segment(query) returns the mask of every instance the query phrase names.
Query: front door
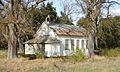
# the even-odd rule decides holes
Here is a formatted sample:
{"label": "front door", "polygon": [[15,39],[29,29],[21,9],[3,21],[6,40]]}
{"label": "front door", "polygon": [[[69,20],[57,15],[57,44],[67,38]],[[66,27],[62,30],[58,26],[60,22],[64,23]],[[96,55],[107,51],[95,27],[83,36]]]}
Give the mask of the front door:
{"label": "front door", "polygon": [[56,56],[57,55],[56,46],[54,45],[52,45],[52,56]]}
{"label": "front door", "polygon": [[54,56],[58,56],[58,54],[59,54],[57,50],[58,50],[57,45],[52,45],[51,48],[51,55]]}

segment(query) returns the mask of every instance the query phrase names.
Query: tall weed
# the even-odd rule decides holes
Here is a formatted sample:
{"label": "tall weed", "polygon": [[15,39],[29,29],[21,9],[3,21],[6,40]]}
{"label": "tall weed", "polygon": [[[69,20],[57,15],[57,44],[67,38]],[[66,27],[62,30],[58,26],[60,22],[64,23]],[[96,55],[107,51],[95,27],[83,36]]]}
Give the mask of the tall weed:
{"label": "tall weed", "polygon": [[107,57],[116,57],[120,56],[120,48],[115,48],[109,49],[107,48],[102,50],[102,55],[103,55]]}

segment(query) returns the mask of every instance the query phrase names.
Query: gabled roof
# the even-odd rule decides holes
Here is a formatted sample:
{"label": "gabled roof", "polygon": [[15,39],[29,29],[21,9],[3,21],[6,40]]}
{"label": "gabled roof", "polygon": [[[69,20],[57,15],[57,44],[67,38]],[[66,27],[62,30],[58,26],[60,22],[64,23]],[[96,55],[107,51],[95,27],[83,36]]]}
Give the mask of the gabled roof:
{"label": "gabled roof", "polygon": [[23,43],[26,44],[40,44],[44,43],[48,44],[55,43],[60,43],[60,40],[56,39],[58,38],[52,37],[50,36],[48,32],[47,31],[48,35],[47,34],[43,35],[42,36],[42,31],[46,31],[41,29],[44,29],[44,27],[51,29],[55,32],[55,35],[56,33],[59,37],[59,35],[66,36],[74,36],[81,37],[85,36],[84,31],[85,33],[85,29],[84,28],[80,28],[77,26],[71,25],[61,24],[57,24],[53,23],[47,24],[44,22],[43,23],[36,33],[37,34],[33,36],[35,36],[35,38],[30,40],[26,42]]}

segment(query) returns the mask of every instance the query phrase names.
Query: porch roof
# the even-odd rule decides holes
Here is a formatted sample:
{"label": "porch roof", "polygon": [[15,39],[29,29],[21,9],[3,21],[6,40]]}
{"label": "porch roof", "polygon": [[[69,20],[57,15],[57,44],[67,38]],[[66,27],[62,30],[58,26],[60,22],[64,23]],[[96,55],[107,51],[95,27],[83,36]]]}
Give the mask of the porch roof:
{"label": "porch roof", "polygon": [[60,39],[59,41],[58,39],[47,36],[41,36],[37,37],[26,42],[23,43],[26,44],[44,44],[42,43],[49,44],[56,43],[60,43]]}

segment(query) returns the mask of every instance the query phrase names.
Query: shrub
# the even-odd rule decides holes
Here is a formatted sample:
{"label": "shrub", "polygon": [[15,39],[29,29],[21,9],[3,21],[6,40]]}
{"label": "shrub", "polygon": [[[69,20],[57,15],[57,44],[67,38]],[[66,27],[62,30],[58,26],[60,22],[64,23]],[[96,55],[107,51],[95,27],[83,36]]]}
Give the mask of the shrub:
{"label": "shrub", "polygon": [[102,55],[106,56],[107,57],[116,57],[120,56],[120,48],[106,49],[108,48],[102,50]]}
{"label": "shrub", "polygon": [[76,52],[72,53],[71,56],[65,57],[64,60],[67,61],[65,60],[73,62],[77,62],[85,60],[86,57],[85,56],[83,52],[82,53],[82,49],[81,51],[78,47],[76,50]]}
{"label": "shrub", "polygon": [[38,51],[35,53],[36,57],[37,58],[44,58],[44,53],[40,51]]}
{"label": "shrub", "polygon": [[78,49],[80,48],[77,48],[75,53],[72,54],[74,55],[70,56],[76,61],[81,61],[85,59],[85,56],[83,52],[82,51],[82,50]]}

